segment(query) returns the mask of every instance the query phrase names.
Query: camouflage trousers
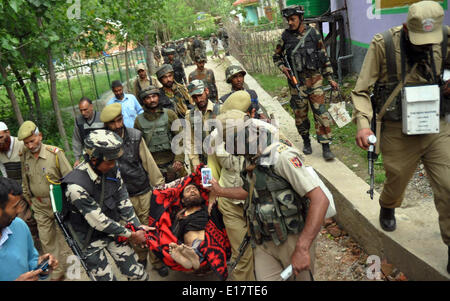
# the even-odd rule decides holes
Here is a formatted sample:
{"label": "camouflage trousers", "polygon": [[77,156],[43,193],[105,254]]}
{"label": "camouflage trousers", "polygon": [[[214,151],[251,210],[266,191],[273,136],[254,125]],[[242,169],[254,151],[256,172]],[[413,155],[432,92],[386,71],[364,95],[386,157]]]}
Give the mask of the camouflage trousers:
{"label": "camouflage trousers", "polygon": [[323,89],[323,77],[319,74],[316,74],[306,79],[304,85],[300,87],[300,96],[295,87],[290,86],[291,98],[290,103],[295,115],[295,124],[300,135],[309,135],[310,123],[308,116],[309,108],[310,105],[312,111],[315,123],[315,128],[318,142],[323,144],[330,143],[332,136],[331,129],[332,121],[328,112],[325,106],[325,97]]}
{"label": "camouflage trousers", "polygon": [[212,46],[213,52],[213,57],[219,57],[219,50],[218,46]]}
{"label": "camouflage trousers", "polygon": [[86,255],[86,263],[87,267],[97,281],[117,281],[116,277],[113,273],[112,266],[108,261],[105,250],[112,256],[112,257],[121,273],[130,280],[145,281],[149,280],[149,276],[145,270],[143,265],[137,262],[138,259],[136,254],[130,245],[117,243],[112,237],[107,237],[93,241],[89,244],[84,252]]}
{"label": "camouflage trousers", "polygon": [[229,54],[229,45],[228,40],[222,40],[222,44],[223,48],[227,55]]}

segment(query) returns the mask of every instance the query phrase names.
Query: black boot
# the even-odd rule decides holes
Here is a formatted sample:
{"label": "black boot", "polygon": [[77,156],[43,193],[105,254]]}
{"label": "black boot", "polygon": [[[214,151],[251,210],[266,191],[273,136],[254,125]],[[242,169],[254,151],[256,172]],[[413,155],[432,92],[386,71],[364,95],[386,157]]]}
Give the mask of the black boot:
{"label": "black boot", "polygon": [[303,148],[303,152],[305,155],[309,155],[312,154],[312,150],[310,136],[308,135],[302,135],[304,147]]}
{"label": "black boot", "polygon": [[336,157],[335,156],[331,151],[330,148],[329,143],[325,143],[327,144],[322,144],[323,152],[323,158],[327,161],[332,160]]}
{"label": "black boot", "polygon": [[379,221],[381,226],[384,231],[391,232],[395,230],[396,228],[395,209],[396,208],[385,208],[381,207],[380,212]]}

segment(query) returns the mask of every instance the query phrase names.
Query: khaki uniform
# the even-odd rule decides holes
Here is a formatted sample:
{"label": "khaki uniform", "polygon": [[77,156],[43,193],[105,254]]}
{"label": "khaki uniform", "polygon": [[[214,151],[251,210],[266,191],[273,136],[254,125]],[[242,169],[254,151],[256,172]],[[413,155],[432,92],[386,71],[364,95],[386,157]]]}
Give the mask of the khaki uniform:
{"label": "khaki uniform", "polygon": [[[319,183],[314,179],[304,167],[299,151],[293,148],[278,142],[270,145],[265,149],[258,164],[267,167],[271,166],[275,174],[285,179],[300,196],[304,196],[315,188],[319,187]],[[264,240],[262,244],[256,246],[254,251],[255,269],[256,281],[272,281],[281,280],[280,274],[291,262],[291,257],[295,249],[295,246],[301,233],[297,234],[289,234],[288,239],[278,246],[272,241]],[[311,272],[314,273],[315,250],[315,242],[310,247],[311,268]],[[294,279],[298,281],[305,280],[311,280],[308,271],[303,271]],[[254,180],[247,176],[247,184]],[[244,188],[248,191],[249,187],[244,184]],[[258,197],[256,189],[253,196]],[[250,163],[246,161],[246,166]]]}
{"label": "khaki uniform", "polygon": [[[414,172],[420,159],[423,162],[433,189],[435,203],[439,216],[439,223],[442,237],[445,244],[450,245],[450,129],[450,125],[441,119],[440,134],[416,135],[409,136],[402,133],[402,122],[384,121],[381,136],[381,151],[383,155],[384,166],[386,171],[386,179],[380,199],[380,206],[387,208],[395,208],[401,205],[406,187]],[[373,115],[369,89],[377,82],[385,83],[388,79],[384,40],[382,34],[376,34],[373,39],[366,56],[355,88],[352,92],[352,98],[355,108],[353,117],[357,124],[358,130],[370,127],[370,122]],[[430,73],[430,63],[425,64],[419,64],[416,70],[405,85],[421,85],[430,83],[427,79]],[[400,34],[403,26],[399,26],[390,29],[393,36],[393,45],[396,53],[397,69],[399,79],[401,71],[400,48]],[[442,65],[441,45],[434,45],[433,48],[436,71],[439,75]],[[449,44],[445,67],[450,68],[450,46]],[[411,66],[407,66],[406,75],[411,70]]]}
{"label": "khaki uniform", "polygon": [[22,162],[22,173],[23,177],[22,182],[23,194],[25,198],[31,202],[33,212],[37,223],[40,239],[44,253],[51,253],[59,260],[59,267],[51,274],[53,279],[57,279],[63,276],[67,267],[66,260],[66,256],[71,253],[60,230],[55,221],[51,204],[50,197],[49,185],[53,183],[58,183],[61,178],[69,173],[73,169],[65,156],[63,151],[57,147],[46,145],[42,143],[37,160],[29,150],[25,148],[21,154]]}
{"label": "khaki uniform", "polygon": [[[192,129],[193,125],[192,123],[191,125],[190,153],[188,155],[190,161],[191,167],[191,171],[194,171],[196,167],[200,164],[201,161],[207,161],[205,160],[201,160],[200,156],[203,156],[204,159],[208,159],[203,148],[203,142],[205,137],[204,134],[205,134],[203,130],[205,125],[205,120],[216,119],[213,112],[215,104],[209,100],[207,106],[205,114],[199,110],[197,106],[195,107],[194,112],[194,116],[199,113],[201,114],[202,118],[202,132],[201,141],[196,142],[199,146],[196,148],[200,148],[201,143],[201,148],[202,154],[196,154],[195,143],[195,133]],[[189,123],[193,122],[190,115],[191,110],[186,111],[186,119]],[[200,136],[199,134],[196,140],[199,140]]]}
{"label": "khaki uniform", "polygon": [[[332,122],[326,109],[325,104],[325,98],[323,90],[323,79],[325,76],[328,80],[332,80],[333,70],[324,44],[320,34],[317,29],[311,28],[310,35],[315,35],[318,42],[315,47],[314,51],[318,52],[326,58],[325,63],[317,70],[305,70],[298,74],[300,86],[300,95],[295,87],[289,81],[290,92],[292,97],[290,103],[295,115],[295,123],[299,133],[301,136],[309,135],[310,123],[308,116],[309,106],[311,106],[315,123],[315,127],[317,138],[319,143],[330,143],[332,137],[331,128]],[[272,57],[274,62],[282,71],[282,67],[285,66],[280,55],[276,54]],[[309,27],[305,27],[303,31],[296,35],[294,39],[302,39],[306,34]],[[284,52],[287,41],[282,39],[279,43],[282,47]],[[293,67],[291,59],[291,67]]]}
{"label": "khaki uniform", "polygon": [[[243,200],[235,200],[221,197],[217,199],[219,209],[222,214],[228,237],[230,241],[232,249],[232,261],[235,261],[239,252],[238,250],[248,231],[246,219],[244,215]],[[230,187],[242,187],[243,183],[240,174],[245,160],[243,156],[234,156],[226,152],[222,143],[216,150],[214,154],[208,156],[208,166],[212,171],[212,175],[218,182],[221,187],[229,188]],[[247,247],[236,267],[232,275],[234,281],[255,281],[253,251],[251,247]]]}

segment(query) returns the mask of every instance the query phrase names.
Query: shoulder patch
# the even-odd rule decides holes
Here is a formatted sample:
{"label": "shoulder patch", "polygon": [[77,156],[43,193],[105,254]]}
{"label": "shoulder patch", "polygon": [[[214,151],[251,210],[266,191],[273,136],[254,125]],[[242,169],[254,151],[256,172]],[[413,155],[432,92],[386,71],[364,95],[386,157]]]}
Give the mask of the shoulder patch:
{"label": "shoulder patch", "polygon": [[57,147],[51,146],[47,146],[46,149],[52,153],[57,154],[60,150],[61,152],[61,149]]}
{"label": "shoulder patch", "polygon": [[297,156],[292,158],[291,157],[290,161],[292,165],[296,168],[300,168],[302,167],[302,163],[300,159]]}
{"label": "shoulder patch", "polygon": [[288,147],[288,146],[284,144],[280,144],[277,149],[278,152],[281,153],[289,148]]}

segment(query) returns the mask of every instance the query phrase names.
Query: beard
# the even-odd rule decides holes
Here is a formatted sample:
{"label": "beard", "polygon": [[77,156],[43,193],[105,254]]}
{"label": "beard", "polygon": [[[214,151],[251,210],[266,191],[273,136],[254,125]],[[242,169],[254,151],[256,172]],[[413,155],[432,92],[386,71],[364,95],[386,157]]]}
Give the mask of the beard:
{"label": "beard", "polygon": [[7,139],[6,137],[4,143],[0,143],[0,151],[1,153],[5,153],[9,151],[11,144],[11,137],[7,137]]}
{"label": "beard", "polygon": [[199,206],[203,204],[204,200],[200,197],[202,196],[195,195],[197,196],[190,196],[183,198],[182,202],[185,208],[191,208],[195,206]]}
{"label": "beard", "polygon": [[171,89],[174,83],[174,81],[168,81],[168,82],[164,84],[164,87]]}

